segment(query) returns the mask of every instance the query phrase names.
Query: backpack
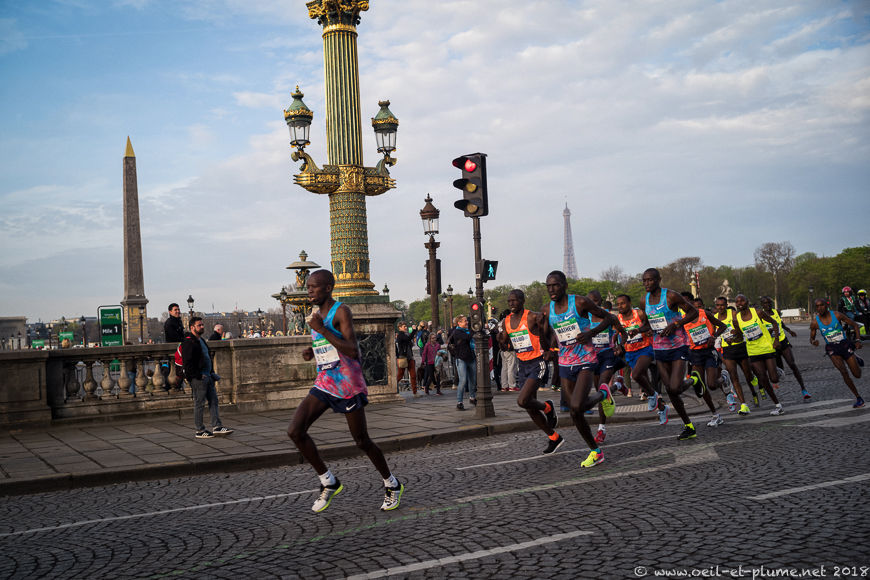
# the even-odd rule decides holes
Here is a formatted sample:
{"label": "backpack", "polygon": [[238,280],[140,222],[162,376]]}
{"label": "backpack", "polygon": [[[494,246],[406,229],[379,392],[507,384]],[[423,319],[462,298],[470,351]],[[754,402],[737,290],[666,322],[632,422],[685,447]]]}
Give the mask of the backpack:
{"label": "backpack", "polygon": [[174,362],[176,366],[176,371],[178,376],[183,379],[184,377],[183,363],[182,350],[182,344],[184,343],[179,343],[174,355]]}

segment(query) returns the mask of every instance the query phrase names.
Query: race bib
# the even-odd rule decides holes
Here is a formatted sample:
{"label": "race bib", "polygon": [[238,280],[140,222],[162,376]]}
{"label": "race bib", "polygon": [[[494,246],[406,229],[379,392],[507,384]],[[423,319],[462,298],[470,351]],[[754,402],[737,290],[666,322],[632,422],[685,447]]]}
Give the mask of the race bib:
{"label": "race bib", "polygon": [[339,354],[336,348],[322,335],[316,334],[312,345],[314,352],[318,371],[332,369],[338,367],[340,363]]}
{"label": "race bib", "polygon": [[695,327],[688,330],[690,336],[692,341],[696,345],[700,345],[706,343],[711,337],[708,329],[706,325],[700,325],[702,326]]}
{"label": "race bib", "polygon": [[610,345],[610,339],[609,332],[605,331],[600,333],[593,336],[592,341],[593,346],[598,347],[605,347]]}
{"label": "race bib", "polygon": [[662,332],[668,325],[665,315],[661,313],[655,313],[650,315],[649,315],[648,319],[652,330],[658,333]]}
{"label": "race bib", "polygon": [[579,326],[577,322],[573,320],[567,320],[563,321],[560,321],[554,324],[554,329],[557,335],[559,341],[562,346],[571,346],[577,343],[577,336],[579,333]]}
{"label": "race bib", "polygon": [[743,328],[743,332],[744,338],[748,341],[754,341],[762,337],[763,331],[758,323],[753,323]]}
{"label": "race bib", "polygon": [[845,337],[842,331],[837,329],[825,329],[823,333],[824,338],[827,343],[838,343],[844,340]]}
{"label": "race bib", "polygon": [[528,329],[522,329],[511,333],[510,332],[509,336],[513,349],[518,353],[532,352],[533,348]]}
{"label": "race bib", "polygon": [[[639,342],[643,340],[643,335],[640,333],[638,333],[633,336],[629,336],[626,341],[626,344],[633,344]],[[639,325],[633,325],[626,328],[626,331],[629,332],[639,329]]]}

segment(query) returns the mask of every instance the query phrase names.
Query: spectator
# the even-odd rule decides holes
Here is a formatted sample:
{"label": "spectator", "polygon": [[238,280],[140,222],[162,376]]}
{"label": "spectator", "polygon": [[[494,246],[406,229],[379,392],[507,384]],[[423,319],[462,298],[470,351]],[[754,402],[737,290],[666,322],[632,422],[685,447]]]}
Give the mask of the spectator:
{"label": "spectator", "polygon": [[164,324],[164,328],[165,342],[170,343],[179,343],[184,340],[185,334],[181,317],[180,308],[177,303],[171,303],[168,308],[169,316]]}
{"label": "spectator", "polygon": [[397,371],[397,383],[403,379],[406,369],[409,372],[412,391],[415,397],[419,396],[417,392],[417,387],[416,366],[413,354],[412,343],[412,337],[407,333],[408,327],[406,322],[401,321],[398,326],[396,341]]}
{"label": "spectator", "polygon": [[866,290],[862,289],[857,291],[856,306],[856,311],[861,322],[864,326],[864,334],[870,334],[870,299],[868,299]]}
{"label": "spectator", "polygon": [[[216,435],[228,435],[234,431],[222,425],[218,408],[218,398],[215,386],[215,382],[220,380],[220,376],[213,372],[211,356],[206,343],[203,339],[204,329],[202,318],[195,316],[189,320],[190,332],[186,333],[182,346],[182,356],[185,375],[192,388],[194,400],[194,419],[196,431],[195,437],[204,439],[212,438]],[[212,432],[205,429],[203,418],[203,410],[207,401],[211,416]]]}
{"label": "spectator", "polygon": [[208,341],[217,340],[222,340],[223,336],[223,327],[220,323],[215,325],[213,331],[209,337]]}
{"label": "spectator", "polygon": [[457,398],[457,410],[464,410],[463,397],[464,392],[467,388],[469,392],[469,401],[472,405],[476,405],[476,362],[471,334],[468,328],[468,320],[466,316],[460,314],[456,319],[457,326],[450,335],[448,342],[448,346],[453,348],[458,377]]}
{"label": "spectator", "polygon": [[847,286],[842,289],[842,295],[839,300],[837,310],[851,320],[855,320],[857,314],[856,309],[856,302],[854,296],[853,297],[851,287]]}
{"label": "spectator", "polygon": [[437,341],[437,335],[434,333],[430,333],[428,343],[423,347],[422,360],[424,367],[424,372],[423,385],[426,395],[430,395],[430,387],[434,381],[437,395],[442,395],[440,386],[440,382],[435,381],[435,361],[439,348]]}

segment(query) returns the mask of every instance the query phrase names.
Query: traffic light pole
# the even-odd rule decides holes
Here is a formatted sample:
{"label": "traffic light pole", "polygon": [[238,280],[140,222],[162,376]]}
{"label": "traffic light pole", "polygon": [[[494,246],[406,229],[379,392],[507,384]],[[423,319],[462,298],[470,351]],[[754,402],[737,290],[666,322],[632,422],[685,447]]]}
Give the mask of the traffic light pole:
{"label": "traffic light pole", "polygon": [[[477,418],[495,417],[492,395],[489,366],[488,336],[486,332],[486,321],[488,317],[484,316],[484,323],[481,329],[474,332],[476,359],[477,363],[476,367],[477,387],[477,402],[475,414]],[[472,217],[476,280],[476,297],[478,302],[484,303],[483,277],[480,268],[482,251],[481,244],[480,217]]]}

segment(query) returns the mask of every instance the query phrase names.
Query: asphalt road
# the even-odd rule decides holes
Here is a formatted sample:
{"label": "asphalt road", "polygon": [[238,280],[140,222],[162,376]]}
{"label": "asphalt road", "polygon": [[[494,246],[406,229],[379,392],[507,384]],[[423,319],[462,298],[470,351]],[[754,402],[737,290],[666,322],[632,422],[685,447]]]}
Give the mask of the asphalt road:
{"label": "asphalt road", "polygon": [[[697,439],[677,442],[681,424],[629,423],[609,427],[604,463],[589,470],[578,467],[586,452],[574,427],[560,429],[568,441],[555,456],[541,456],[546,440],[540,433],[509,434],[391,454],[387,459],[406,488],[399,510],[379,512],[384,484],[365,458],[334,461],[330,466],[346,486],[323,514],[309,510],[319,486],[311,468],[304,466],[145,482],[0,499],[0,578],[380,578],[492,578],[787,577],[870,577],[870,452],[870,409],[852,410],[853,398],[820,350],[806,347],[806,332],[793,342],[814,399],[803,403],[790,373],[779,391],[788,413],[772,418],[768,399],[746,419],[724,411],[726,424],[710,429],[701,420]],[[864,396],[870,394],[866,377],[857,383]]]}

